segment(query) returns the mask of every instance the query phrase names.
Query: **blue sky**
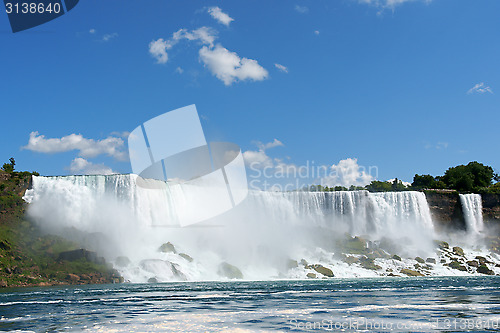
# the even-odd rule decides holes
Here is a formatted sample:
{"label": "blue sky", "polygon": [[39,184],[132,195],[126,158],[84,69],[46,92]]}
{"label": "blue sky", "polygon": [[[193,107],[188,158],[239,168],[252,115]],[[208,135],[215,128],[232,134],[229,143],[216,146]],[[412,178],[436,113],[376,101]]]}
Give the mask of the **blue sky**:
{"label": "blue sky", "polygon": [[5,14],[0,16],[2,78],[0,82],[2,119],[0,154],[5,161],[13,155],[20,170],[36,170],[45,175],[111,171],[126,173],[131,171],[126,154],[126,133],[145,121],[165,112],[196,103],[208,141],[232,141],[241,146],[247,160],[261,163],[258,167],[302,166],[312,162],[345,171],[344,175],[330,180],[330,184],[362,183],[374,178],[384,180],[396,177],[410,182],[415,173],[441,175],[448,167],[476,160],[500,169],[499,139],[500,35],[500,2],[495,0],[472,1],[450,0],[235,1],[166,1],[84,0],[66,15],[38,27],[13,35]]}

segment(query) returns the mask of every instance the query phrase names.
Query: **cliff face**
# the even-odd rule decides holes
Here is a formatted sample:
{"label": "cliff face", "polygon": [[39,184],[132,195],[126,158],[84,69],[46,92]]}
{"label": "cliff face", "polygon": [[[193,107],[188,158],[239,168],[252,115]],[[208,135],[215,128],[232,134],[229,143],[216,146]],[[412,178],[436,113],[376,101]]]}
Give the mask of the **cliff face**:
{"label": "cliff face", "polygon": [[483,194],[482,197],[483,212],[483,216],[485,223],[490,224],[500,225],[500,194]]}
{"label": "cliff face", "polygon": [[458,192],[454,191],[425,191],[426,198],[429,205],[435,226],[438,229],[444,230],[449,229],[460,229],[465,230],[466,226],[463,214]]}

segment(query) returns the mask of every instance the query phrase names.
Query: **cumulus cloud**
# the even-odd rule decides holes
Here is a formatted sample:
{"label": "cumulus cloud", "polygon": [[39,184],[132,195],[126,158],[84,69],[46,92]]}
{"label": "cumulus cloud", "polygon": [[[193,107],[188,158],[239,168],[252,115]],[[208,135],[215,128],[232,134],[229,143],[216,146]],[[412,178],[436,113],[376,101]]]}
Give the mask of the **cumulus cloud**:
{"label": "cumulus cloud", "polygon": [[150,42],[149,47],[149,52],[157,61],[157,63],[162,64],[166,63],[168,60],[168,54],[166,51],[169,47],[170,49],[168,42],[164,40],[161,38],[157,39],[159,40],[154,40]]}
{"label": "cumulus cloud", "polygon": [[180,67],[177,67],[175,71],[177,72],[175,73],[181,74],[185,71]]}
{"label": "cumulus cloud", "polygon": [[483,82],[475,84],[472,88],[468,90],[467,94],[474,94],[476,93],[481,94],[488,93],[493,94],[493,93],[492,89],[488,86],[485,85],[484,82]]}
{"label": "cumulus cloud", "polygon": [[[280,141],[275,138],[273,141],[267,143],[263,143],[259,141],[255,142],[255,143],[259,149],[255,151],[250,150],[243,152],[243,157],[246,164],[257,168],[261,168],[274,167],[275,165],[274,160],[266,154],[266,150],[276,147],[283,146],[285,145]],[[277,160],[275,161],[279,163],[281,161]]]}
{"label": "cumulus cloud", "polygon": [[73,159],[69,168],[70,172],[73,174],[81,174],[90,175],[92,174],[107,175],[115,173],[112,169],[108,167],[103,164],[95,164],[83,158],[79,157],[74,159]]}
{"label": "cumulus cloud", "polygon": [[190,41],[198,41],[202,44],[212,46],[214,42],[217,37],[217,31],[211,28],[207,27],[201,27],[195,30],[179,29],[178,31],[174,32],[171,38],[167,40],[161,38],[154,40],[149,43],[149,52],[157,61],[157,63],[162,64],[166,63],[169,59],[167,51],[170,49],[180,41],[184,39]]}
{"label": "cumulus cloud", "polygon": [[95,34],[96,32],[96,30],[92,28],[92,29],[89,30],[90,35],[91,34]]}
{"label": "cumulus cloud", "polygon": [[309,8],[305,6],[295,5],[294,9],[299,13],[304,14],[308,12],[309,10]]}
{"label": "cumulus cloud", "polygon": [[214,6],[216,7],[212,7],[208,8],[208,13],[216,20],[220,23],[229,26],[232,21],[234,21],[234,19],[232,18],[227,14],[223,12],[222,11],[220,7]]}
{"label": "cumulus cloud", "polygon": [[233,53],[219,44],[212,48],[205,46],[199,51],[200,60],[212,73],[215,76],[222,81],[228,86],[235,82],[248,80],[259,81],[266,79],[269,76],[267,70],[258,64],[256,60],[245,58],[240,58],[234,51]]}
{"label": "cumulus cloud", "polygon": [[288,73],[288,68],[280,64],[276,63],[275,62],[275,67],[279,70],[285,73]]}
{"label": "cumulus cloud", "polygon": [[319,35],[320,33],[320,31],[319,30],[315,30],[314,33],[315,35]]}
{"label": "cumulus cloud", "polygon": [[364,186],[370,183],[375,178],[368,173],[366,169],[358,164],[356,158],[348,158],[338,162],[338,164],[333,164],[330,168],[328,176],[321,178],[321,185],[332,186],[341,186],[348,187],[352,185],[359,186]]}
{"label": "cumulus cloud", "polygon": [[118,160],[123,161],[127,159],[127,154],[123,151],[124,145],[124,141],[121,137],[111,136],[101,140],[96,140],[84,138],[81,134],[72,134],[59,138],[47,138],[36,131],[30,133],[30,137],[27,145],[20,148],[41,153],[58,153],[71,151],[75,150],[79,152],[79,156],[86,158],[92,158],[101,155],[108,155]]}

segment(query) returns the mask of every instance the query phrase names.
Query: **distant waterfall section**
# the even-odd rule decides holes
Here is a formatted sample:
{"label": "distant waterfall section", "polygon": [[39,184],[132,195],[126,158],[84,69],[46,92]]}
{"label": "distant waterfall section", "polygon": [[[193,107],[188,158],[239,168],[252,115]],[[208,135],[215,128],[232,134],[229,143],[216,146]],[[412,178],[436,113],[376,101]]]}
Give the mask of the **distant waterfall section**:
{"label": "distant waterfall section", "polygon": [[[308,192],[301,191],[281,192],[251,191],[243,209],[237,210],[233,215],[250,223],[260,224],[259,220],[266,220],[266,223],[283,226],[301,225],[323,227],[359,235],[383,236],[389,234],[396,234],[414,228],[430,233],[434,230],[429,206],[423,193],[414,191],[373,193],[366,191]],[[133,217],[136,223],[145,227],[158,225],[173,226],[179,225],[179,217],[186,213],[181,210],[191,209],[185,205],[186,195],[193,185],[175,184],[153,190],[144,188],[136,184],[138,176],[131,174],[126,175],[91,175],[85,176],[33,177],[32,189],[28,190],[25,196],[25,201],[33,203],[31,210],[32,216],[43,220],[46,213],[50,212],[51,219],[57,218],[66,227],[79,227],[88,232],[101,231],[92,229],[99,226],[99,222],[108,224],[113,223],[108,214],[105,205],[113,204],[124,208],[119,211],[129,210],[125,216]],[[478,204],[471,197],[471,207]]]}
{"label": "distant waterfall section", "polygon": [[459,194],[467,230],[471,234],[479,234],[483,230],[484,226],[483,222],[482,205],[482,199],[480,194]]}

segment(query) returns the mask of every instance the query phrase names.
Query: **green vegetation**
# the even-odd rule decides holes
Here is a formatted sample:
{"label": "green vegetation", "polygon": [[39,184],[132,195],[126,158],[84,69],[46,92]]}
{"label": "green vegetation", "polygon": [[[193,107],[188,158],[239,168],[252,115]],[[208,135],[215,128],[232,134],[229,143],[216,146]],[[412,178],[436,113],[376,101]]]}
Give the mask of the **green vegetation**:
{"label": "green vegetation", "polygon": [[434,176],[426,174],[414,174],[413,182],[410,186],[406,186],[397,178],[391,182],[374,180],[369,184],[364,187],[356,186],[347,187],[339,186],[332,187],[317,185],[310,186],[303,190],[319,192],[366,190],[372,192],[378,192],[418,190],[426,190],[430,189],[437,190],[452,190],[460,192],[471,192],[483,194],[488,193],[493,193],[500,194],[500,175],[494,172],[493,168],[476,161],[466,164],[448,168],[443,176]]}
{"label": "green vegetation", "polygon": [[71,261],[62,261],[58,259],[60,252],[78,249],[79,245],[54,235],[44,235],[36,225],[25,218],[25,204],[21,197],[30,184],[32,175],[38,175],[38,173],[22,172],[15,172],[15,162],[12,157],[9,162],[5,163],[0,171],[0,287],[14,286],[47,285],[75,283],[102,283],[114,281],[117,273],[104,264],[99,264],[82,259]]}

